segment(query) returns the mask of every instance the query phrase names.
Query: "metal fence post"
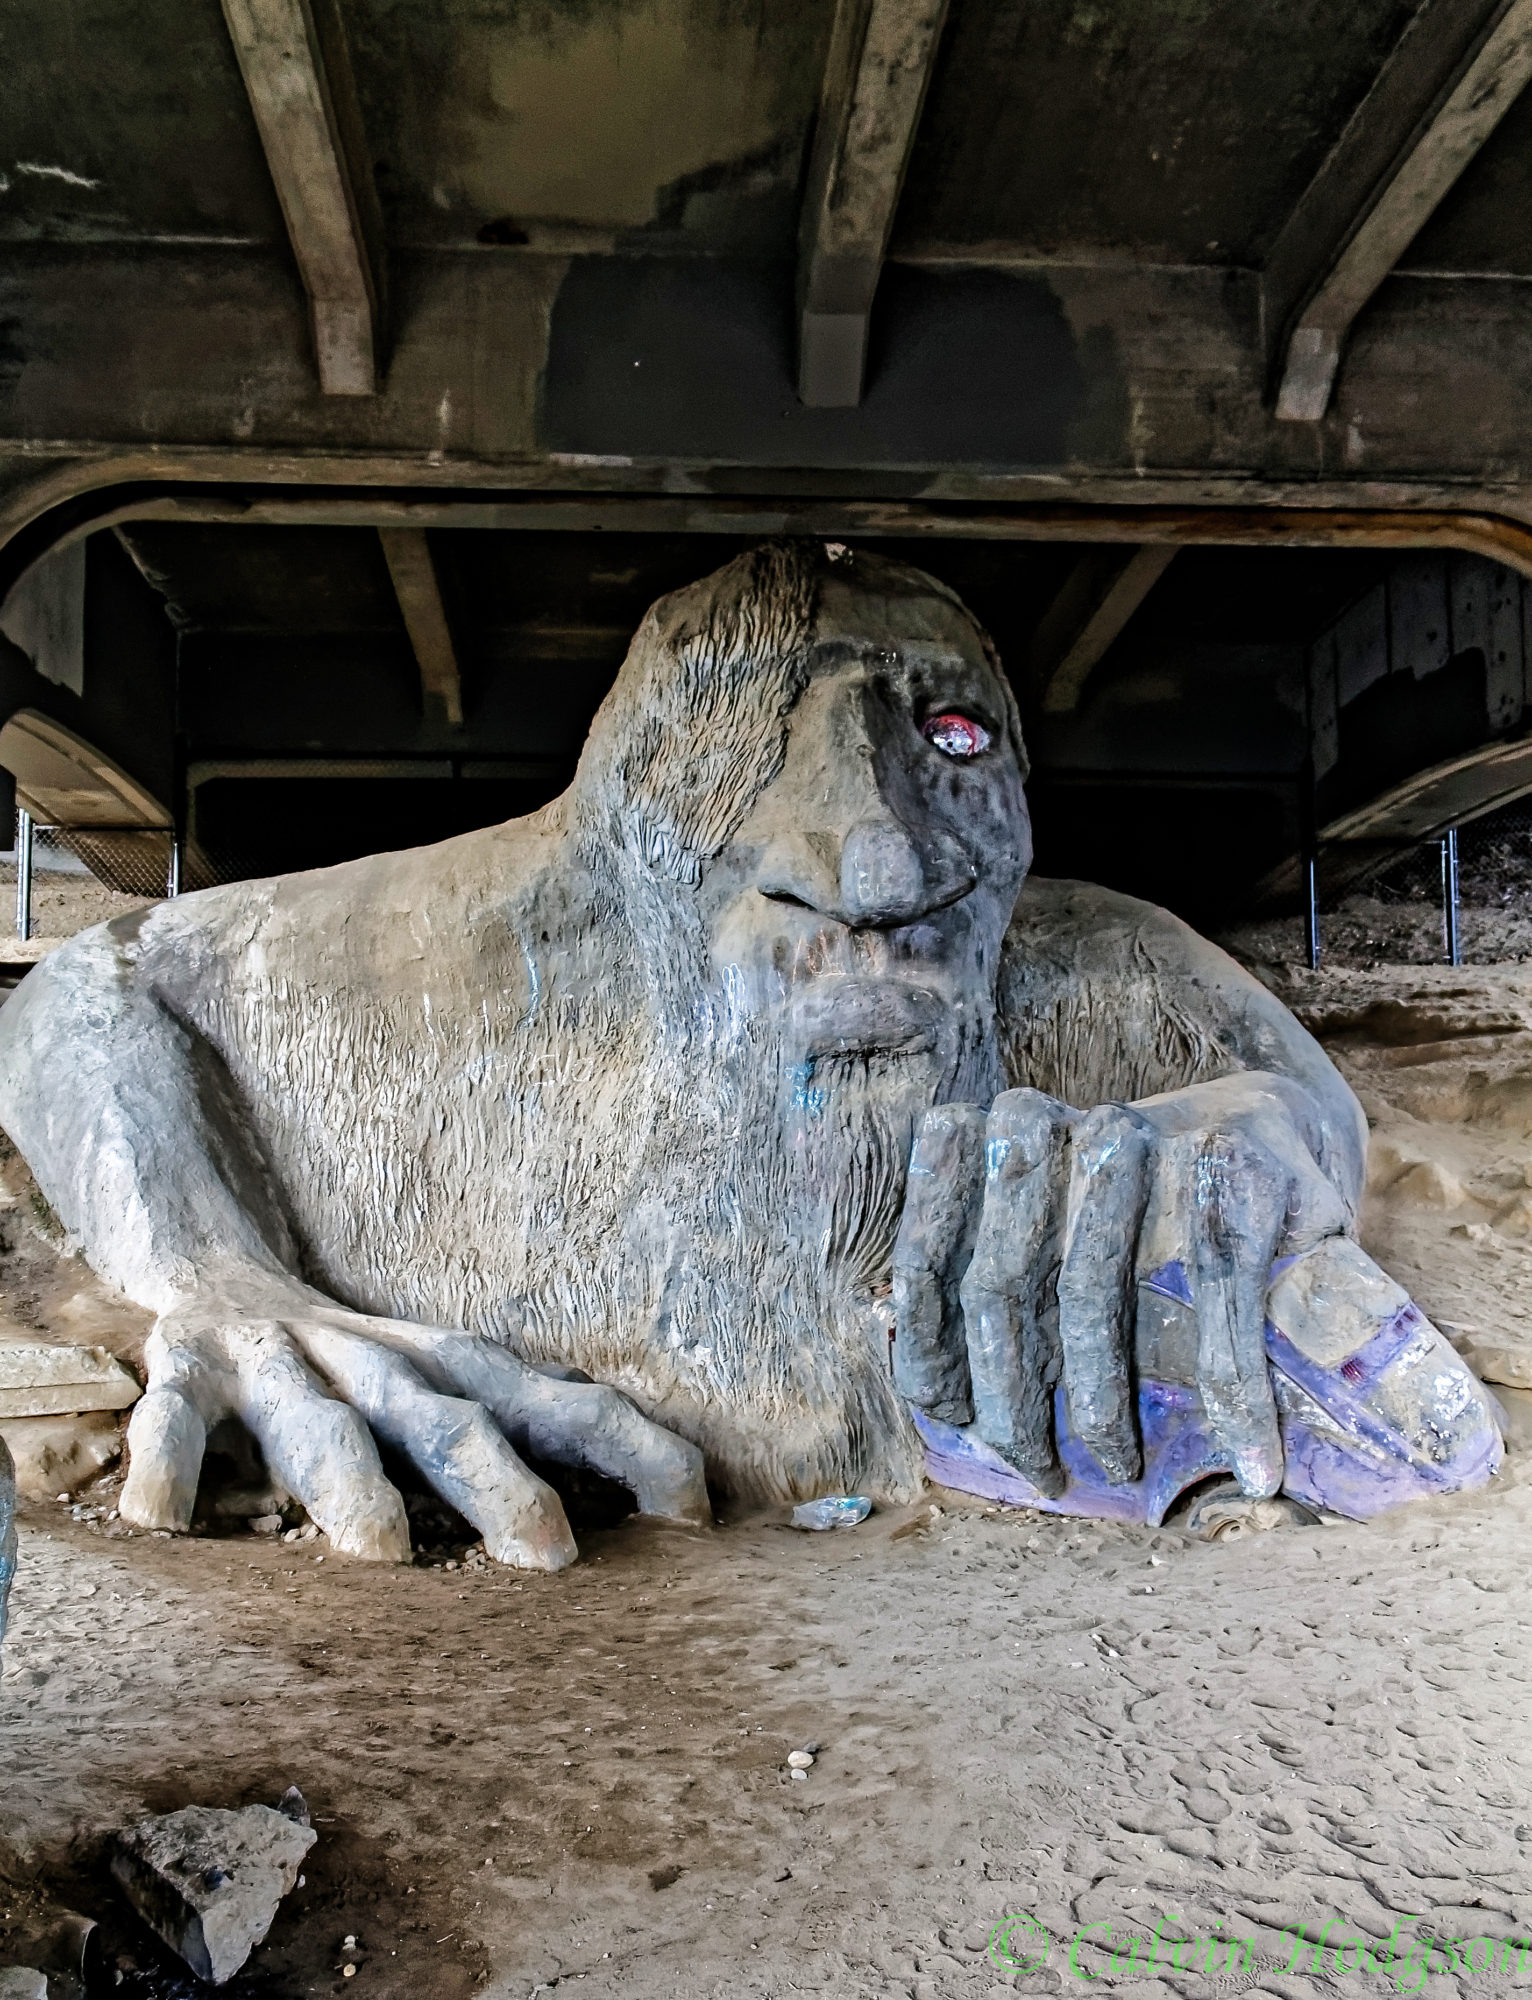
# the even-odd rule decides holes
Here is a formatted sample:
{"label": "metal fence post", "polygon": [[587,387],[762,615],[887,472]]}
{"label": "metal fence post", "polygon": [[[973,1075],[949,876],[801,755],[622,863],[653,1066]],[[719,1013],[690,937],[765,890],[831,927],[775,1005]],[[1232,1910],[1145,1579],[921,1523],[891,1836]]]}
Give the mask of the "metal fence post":
{"label": "metal fence post", "polygon": [[1317,881],[1317,857],[1311,852],[1305,859],[1305,903],[1306,943],[1309,968],[1316,971],[1320,966],[1321,950]]}
{"label": "metal fence post", "polygon": [[15,817],[16,905],[16,933],[21,942],[29,941],[31,933],[31,919],[34,842],[34,826],[31,813],[18,807]]}
{"label": "metal fence post", "polygon": [[1458,829],[1452,826],[1441,840],[1444,942],[1447,962],[1456,967],[1462,963],[1459,932],[1459,896]]}
{"label": "metal fence post", "polygon": [[181,891],[182,845],[179,838],[173,837],[170,846],[167,876],[166,894],[168,898],[177,898]]}

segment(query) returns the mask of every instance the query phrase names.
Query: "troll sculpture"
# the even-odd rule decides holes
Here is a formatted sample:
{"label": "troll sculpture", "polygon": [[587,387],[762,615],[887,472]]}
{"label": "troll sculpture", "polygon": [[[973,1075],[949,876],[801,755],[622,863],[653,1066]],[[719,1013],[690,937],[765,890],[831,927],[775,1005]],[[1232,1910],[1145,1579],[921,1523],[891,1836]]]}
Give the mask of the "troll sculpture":
{"label": "troll sculpture", "polygon": [[975,1489],[1156,1519],[1176,1490],[1221,1467],[1252,1497],[1305,1488],[1324,1454],[1373,1451],[1389,1498],[1376,1409],[1338,1409],[1323,1391],[1357,1350],[1416,1389],[1405,1455],[1429,1485],[1486,1477],[1500,1448],[1486,1404],[1455,1356],[1351,1240],[1366,1155],[1361,1110],[1317,1044],[1263,987],[1166,913],[1085,885],[1034,881],[1016,705],[986,636],[944,585],[874,556],[793,543],[763,547],[652,607],[563,797],[531,817],[421,849],[185,897],[81,935],[34,970],[0,1014],[0,1118],[94,1268],[157,1315],[120,1512],[142,1526],[188,1528],[208,1428],[232,1414],[256,1436],[271,1471],[343,1550],[397,1560],[409,1552],[405,1513],[374,1439],[403,1454],[506,1562],[556,1568],[575,1553],[560,1501],[532,1466],[574,1462],[626,1483],[645,1512],[705,1519],[709,1487],[781,1501],[842,1489],[907,1500],[927,1465]]}

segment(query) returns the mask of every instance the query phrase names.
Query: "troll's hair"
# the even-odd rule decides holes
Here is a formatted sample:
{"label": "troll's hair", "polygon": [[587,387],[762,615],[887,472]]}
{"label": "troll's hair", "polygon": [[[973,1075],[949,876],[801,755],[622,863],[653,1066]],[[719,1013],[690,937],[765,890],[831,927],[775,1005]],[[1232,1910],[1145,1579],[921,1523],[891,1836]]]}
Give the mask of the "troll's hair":
{"label": "troll's hair", "polygon": [[780,768],[785,748],[788,717],[805,685],[821,581],[831,570],[877,595],[937,598],[954,606],[973,627],[999,682],[1013,744],[1025,769],[1018,716],[994,646],[955,593],[927,573],[879,556],[801,540],[766,542],[713,573],[657,601],[644,618],[589,737],[573,790],[579,817],[609,842],[659,876],[692,886]]}

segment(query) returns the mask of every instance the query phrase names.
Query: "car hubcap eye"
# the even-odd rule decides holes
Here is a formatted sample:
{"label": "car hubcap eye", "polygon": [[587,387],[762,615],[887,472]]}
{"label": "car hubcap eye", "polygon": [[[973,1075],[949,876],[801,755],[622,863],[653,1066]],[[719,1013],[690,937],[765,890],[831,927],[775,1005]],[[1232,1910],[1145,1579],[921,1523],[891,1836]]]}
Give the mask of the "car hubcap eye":
{"label": "car hubcap eye", "polygon": [[978,721],[958,712],[944,712],[927,719],[921,733],[934,747],[948,756],[961,759],[973,758],[988,748],[991,740],[989,732]]}

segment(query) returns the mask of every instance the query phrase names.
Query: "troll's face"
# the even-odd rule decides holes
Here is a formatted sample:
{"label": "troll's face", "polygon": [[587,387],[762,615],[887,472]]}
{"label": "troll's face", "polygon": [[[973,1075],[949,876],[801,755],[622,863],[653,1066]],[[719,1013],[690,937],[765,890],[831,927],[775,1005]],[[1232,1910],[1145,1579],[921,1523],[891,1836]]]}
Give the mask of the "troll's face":
{"label": "troll's face", "polygon": [[999,948],[1032,852],[1014,707],[976,626],[955,602],[915,573],[863,562],[832,569],[820,579],[800,693],[790,711],[781,765],[706,869],[699,889],[717,984],[734,1016],[774,1023],[788,1067],[806,1081],[846,1063],[890,1062],[922,1071],[941,1096],[993,1091],[991,1008]]}

